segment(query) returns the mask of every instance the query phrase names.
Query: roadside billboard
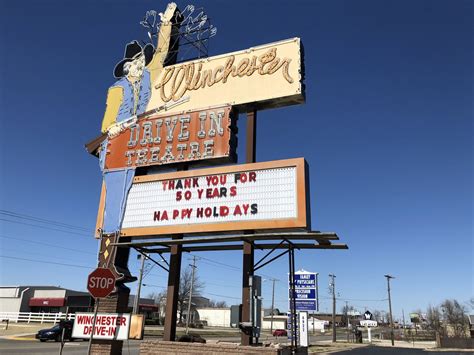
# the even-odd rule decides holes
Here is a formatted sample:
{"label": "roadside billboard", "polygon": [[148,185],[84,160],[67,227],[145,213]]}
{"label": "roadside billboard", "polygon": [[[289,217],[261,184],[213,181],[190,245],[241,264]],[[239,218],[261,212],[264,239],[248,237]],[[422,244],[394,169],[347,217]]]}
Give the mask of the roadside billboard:
{"label": "roadside billboard", "polygon": [[121,232],[121,236],[132,237],[182,233],[266,229],[305,228],[309,227],[309,214],[307,210],[306,182],[307,178],[306,164],[303,158],[203,169],[152,175],[136,176],[127,198]]}

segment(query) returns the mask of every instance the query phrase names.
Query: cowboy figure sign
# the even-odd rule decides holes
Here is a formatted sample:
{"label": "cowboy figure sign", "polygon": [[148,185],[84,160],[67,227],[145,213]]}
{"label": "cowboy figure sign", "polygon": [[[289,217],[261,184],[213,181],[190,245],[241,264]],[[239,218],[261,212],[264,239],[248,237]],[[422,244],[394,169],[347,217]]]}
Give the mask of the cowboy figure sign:
{"label": "cowboy figure sign", "polygon": [[152,44],[147,44],[143,47],[136,41],[126,44],[124,58],[115,66],[114,73],[117,82],[109,88],[105,112],[102,124],[102,133],[108,132],[109,136],[116,136],[123,128],[120,123],[134,118],[138,115],[144,113],[151,96],[151,83],[155,82],[165,65],[174,64],[176,59],[177,35],[180,18],[180,14],[175,3],[169,3],[164,14],[160,14],[162,23],[160,27],[156,51]]}
{"label": "cowboy figure sign", "polygon": [[108,90],[105,113],[102,122],[101,130],[107,137],[101,144],[99,152],[100,164],[103,174],[105,197],[102,221],[98,235],[101,239],[101,245],[99,255],[99,267],[110,268],[118,281],[127,282],[137,280],[130,273],[127,267],[129,249],[118,250],[113,244],[118,242],[126,199],[135,174],[135,168],[114,169],[108,172],[104,165],[110,141],[137,120],[137,116],[145,112],[151,96],[151,85],[162,72],[164,67],[175,62],[178,43],[179,26],[181,21],[181,15],[175,3],[169,3],[164,14],[160,14],[161,22],[156,49],[151,43],[141,46],[138,41],[132,41],[126,45],[123,59],[117,63],[114,69],[114,76],[117,80]]}

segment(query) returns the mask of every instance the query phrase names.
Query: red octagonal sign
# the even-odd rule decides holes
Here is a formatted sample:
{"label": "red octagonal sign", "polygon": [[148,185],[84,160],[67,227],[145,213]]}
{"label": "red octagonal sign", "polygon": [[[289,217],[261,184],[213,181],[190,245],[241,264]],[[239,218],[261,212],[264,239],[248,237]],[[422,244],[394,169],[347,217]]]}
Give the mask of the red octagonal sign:
{"label": "red octagonal sign", "polygon": [[98,268],[88,275],[87,289],[92,296],[96,298],[100,298],[108,296],[114,290],[115,286],[115,277],[111,270],[106,268]]}

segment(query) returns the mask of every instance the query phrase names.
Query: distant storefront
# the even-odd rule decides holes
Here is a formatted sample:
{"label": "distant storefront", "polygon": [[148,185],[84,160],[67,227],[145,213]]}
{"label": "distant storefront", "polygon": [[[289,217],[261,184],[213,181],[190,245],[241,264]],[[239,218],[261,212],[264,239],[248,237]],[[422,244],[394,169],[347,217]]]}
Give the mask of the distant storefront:
{"label": "distant storefront", "polygon": [[74,313],[78,311],[86,312],[92,310],[94,304],[94,300],[88,293],[52,286],[0,286],[0,312],[34,312],[55,313],[64,312]]}

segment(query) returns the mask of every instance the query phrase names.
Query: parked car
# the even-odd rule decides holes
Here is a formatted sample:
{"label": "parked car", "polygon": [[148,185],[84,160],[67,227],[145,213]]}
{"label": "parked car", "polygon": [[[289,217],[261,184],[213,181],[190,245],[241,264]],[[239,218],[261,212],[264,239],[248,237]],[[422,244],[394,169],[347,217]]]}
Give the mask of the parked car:
{"label": "parked car", "polygon": [[279,337],[280,336],[287,336],[287,330],[283,329],[275,329],[273,332],[273,336]]}
{"label": "parked car", "polygon": [[61,341],[62,333],[63,329],[65,330],[64,335],[64,340],[68,340],[73,341],[72,334],[73,322],[71,319],[66,321],[62,321],[51,328],[39,330],[35,337],[42,342],[49,340],[53,340],[58,342]]}

